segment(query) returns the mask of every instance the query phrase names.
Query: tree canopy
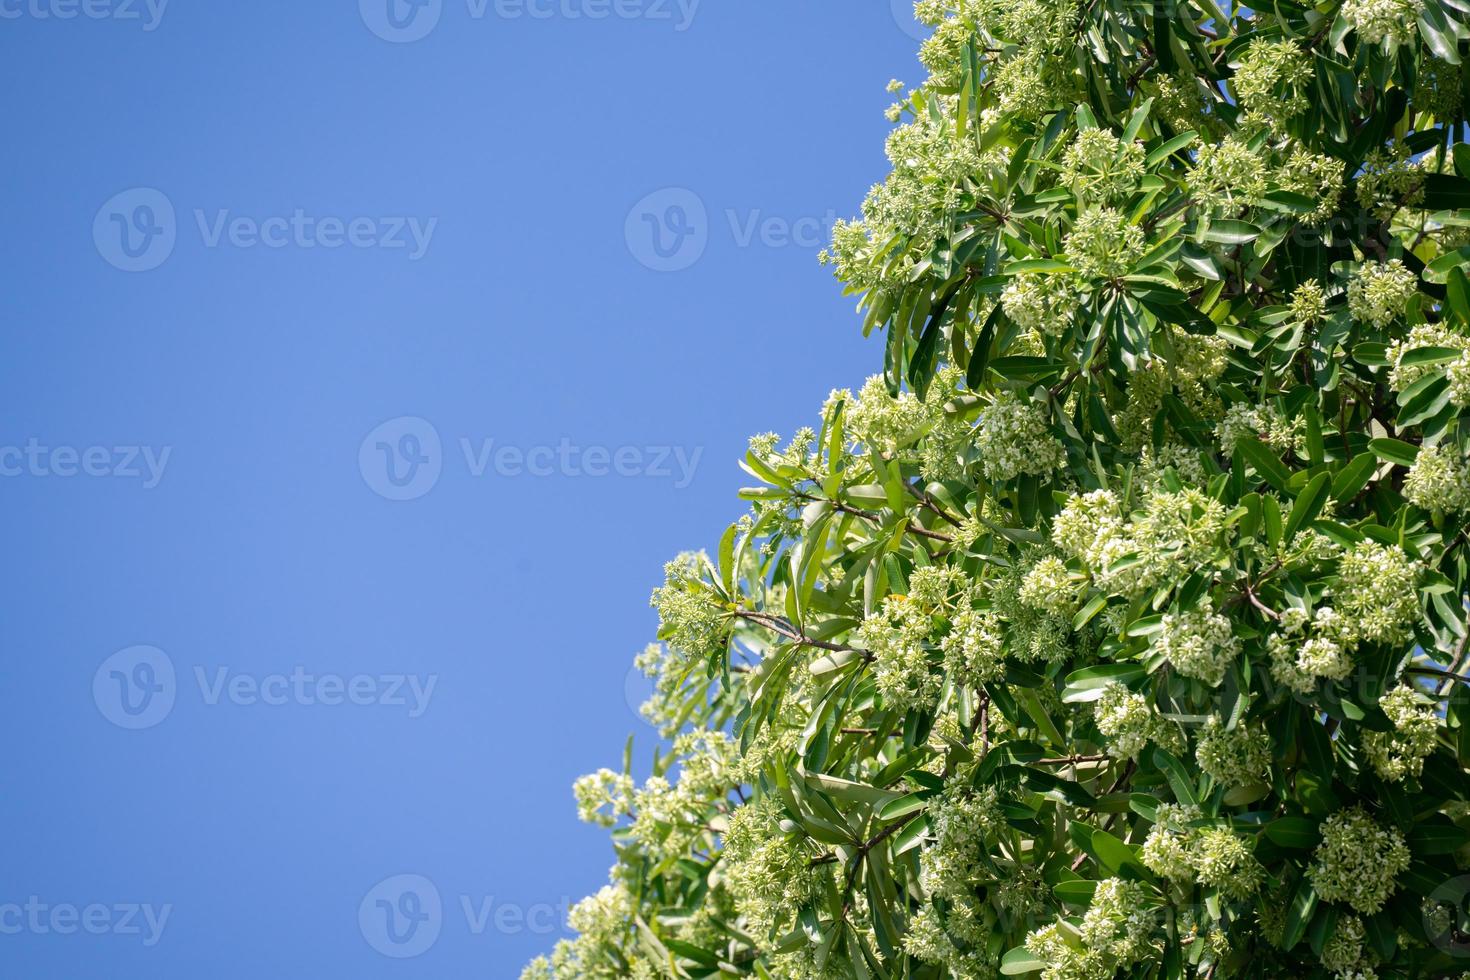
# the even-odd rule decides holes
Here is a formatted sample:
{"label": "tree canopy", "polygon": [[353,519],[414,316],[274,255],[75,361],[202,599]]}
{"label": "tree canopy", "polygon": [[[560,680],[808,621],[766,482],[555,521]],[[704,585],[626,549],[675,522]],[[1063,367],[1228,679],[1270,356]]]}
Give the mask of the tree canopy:
{"label": "tree canopy", "polygon": [[1465,141],[1470,19],[1468,0],[1280,0],[1265,9],[1218,8],[1212,0],[921,0],[923,84],[892,84],[890,172],[822,256],[856,299],[865,331],[883,337],[882,370],[855,390],[834,390],[810,429],[750,441],[750,512],[702,551],[673,560],[655,594],[660,640],[638,658],[657,688],[644,712],[669,741],[646,781],[634,781],[632,756],[576,783],[580,815],[610,829],[617,859],[608,886],[572,912],[573,938],[527,968],[524,978],[922,978],[1445,977],[1470,969],[1464,897],[1470,893],[1470,711],[1466,611],[1470,542],[1470,147]]}

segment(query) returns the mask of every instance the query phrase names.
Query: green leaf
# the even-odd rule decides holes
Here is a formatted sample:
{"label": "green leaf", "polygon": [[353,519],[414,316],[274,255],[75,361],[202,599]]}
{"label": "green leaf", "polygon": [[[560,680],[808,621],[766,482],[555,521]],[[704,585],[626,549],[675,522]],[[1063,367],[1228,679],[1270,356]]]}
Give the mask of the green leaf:
{"label": "green leaf", "polygon": [[1167,140],[1150,150],[1145,159],[1146,168],[1151,169],[1172,154],[1193,144],[1198,138],[1198,134],[1191,130],[1179,134]]}
{"label": "green leaf", "polygon": [[1009,263],[1004,270],[1007,274],[1016,275],[1024,273],[1062,274],[1070,274],[1077,270],[1065,262],[1055,259],[1024,259]]}
{"label": "green leaf", "polygon": [[1370,441],[1369,446],[1370,451],[1381,460],[1404,466],[1412,466],[1418,455],[1418,447],[1400,440],[1389,438],[1380,438]]}
{"label": "green leaf", "polygon": [[1106,869],[1113,874],[1120,874],[1124,877],[1150,881],[1153,876],[1137,857],[1136,849],[1106,831],[1098,829],[1093,832],[1091,840],[1093,851]]}
{"label": "green leaf", "polygon": [[1313,478],[1297,498],[1286,522],[1284,538],[1289,544],[1299,530],[1311,523],[1321,512],[1328,499],[1332,479],[1330,474],[1324,472]]}
{"label": "green leaf", "polygon": [[[1442,364],[1456,361],[1464,354],[1460,348],[1438,347],[1421,347],[1409,351],[1403,354],[1399,362],[1401,366],[1426,366]],[[1463,275],[1456,270],[1457,274]]]}
{"label": "green leaf", "polygon": [[1291,474],[1276,455],[1262,442],[1256,439],[1247,437],[1240,440],[1234,450],[1244,457],[1262,479],[1279,491],[1288,492],[1288,484]]}
{"label": "green leaf", "polygon": [[1316,846],[1321,840],[1317,822],[1305,817],[1282,817],[1267,824],[1264,829],[1265,836],[1274,843],[1288,848],[1299,849],[1308,849]]}
{"label": "green leaf", "polygon": [[1357,496],[1366,485],[1378,465],[1378,460],[1372,455],[1364,453],[1354,457],[1349,464],[1342,468],[1334,477],[1331,488],[1331,496],[1335,501],[1346,502]]}
{"label": "green leaf", "polygon": [[1425,176],[1422,205],[1427,210],[1450,210],[1470,208],[1470,180],[1456,175],[1431,173]]}
{"label": "green leaf", "polygon": [[1067,677],[1062,694],[1062,702],[1072,704],[1093,702],[1101,698],[1104,690],[1113,683],[1132,684],[1146,676],[1143,666],[1136,664],[1105,664],[1075,671]]}
{"label": "green leaf", "polygon": [[1423,273],[1423,278],[1432,283],[1445,283],[1451,271],[1464,265],[1470,261],[1470,246],[1464,246],[1440,256],[1427,264]]}
{"label": "green leaf", "polygon": [[1009,976],[1022,975],[1043,970],[1048,964],[1044,961],[1038,958],[1023,946],[1012,949],[1005,953],[1001,960],[999,973]]}
{"label": "green leaf", "polygon": [[1442,822],[1419,822],[1407,833],[1407,842],[1414,853],[1427,856],[1451,854],[1470,843],[1470,833],[1455,824],[1446,821]]}
{"label": "green leaf", "polygon": [[1090,905],[1094,897],[1098,882],[1084,879],[1076,879],[1068,881],[1060,882],[1053,886],[1053,893],[1059,901],[1072,906],[1086,907]]}
{"label": "green leaf", "polygon": [[1221,244],[1234,245],[1245,244],[1255,240],[1262,232],[1258,226],[1245,221],[1233,219],[1220,219],[1211,223],[1209,227],[1200,237],[1204,240]]}
{"label": "green leaf", "polygon": [[[1461,267],[1451,271],[1447,279],[1446,304],[1449,313],[1463,325],[1470,324],[1470,283]],[[1466,144],[1458,144],[1456,150],[1461,149]]]}
{"label": "green leaf", "polygon": [[885,821],[892,821],[927,808],[929,799],[934,795],[933,791],[925,791],[907,795],[883,805],[878,812],[879,819]]}
{"label": "green leaf", "polygon": [[1108,599],[1107,594],[1100,594],[1095,596],[1084,605],[1074,617],[1072,629],[1080,630],[1107,605]]}
{"label": "green leaf", "polygon": [[1297,945],[1303,937],[1317,905],[1318,898],[1309,879],[1304,875],[1299,881],[1288,903],[1282,933],[1282,948],[1289,951]]}
{"label": "green leaf", "polygon": [[1161,748],[1155,748],[1152,754],[1155,765],[1163,771],[1178,802],[1186,804],[1199,804],[1194,785],[1194,781],[1181,761],[1172,754]]}
{"label": "green leaf", "polygon": [[838,798],[879,806],[885,805],[901,798],[900,794],[864,784],[820,773],[805,773],[804,778],[809,786]]}

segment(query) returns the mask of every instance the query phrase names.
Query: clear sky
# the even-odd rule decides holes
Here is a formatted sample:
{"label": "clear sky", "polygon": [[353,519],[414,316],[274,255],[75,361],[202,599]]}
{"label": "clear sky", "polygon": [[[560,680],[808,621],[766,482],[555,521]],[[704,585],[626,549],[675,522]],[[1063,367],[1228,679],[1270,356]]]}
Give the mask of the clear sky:
{"label": "clear sky", "polygon": [[577,823],[569,785],[580,773],[618,764],[629,732],[651,746],[628,666],[656,628],[647,597],[678,550],[715,546],[747,480],[735,465],[749,434],[811,423],[830,388],[858,385],[882,360],[816,255],[833,216],[849,216],[883,173],[885,82],[917,79],[916,41],[881,0],[250,0],[0,0],[0,75],[7,89],[0,245],[0,499],[6,527],[0,662],[0,975],[9,978],[508,978],[558,936],[565,905],[602,885],[613,856],[605,833]]}

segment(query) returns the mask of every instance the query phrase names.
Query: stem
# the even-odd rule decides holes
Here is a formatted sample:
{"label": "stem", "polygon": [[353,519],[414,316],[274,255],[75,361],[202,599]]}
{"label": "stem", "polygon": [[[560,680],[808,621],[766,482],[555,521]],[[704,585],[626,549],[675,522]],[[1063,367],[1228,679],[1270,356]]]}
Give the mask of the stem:
{"label": "stem", "polygon": [[755,611],[738,609],[734,611],[735,616],[772,631],[799,645],[819,648],[834,652],[850,652],[862,655],[865,660],[871,661],[874,657],[870,652],[849,646],[816,639],[808,636],[781,618]]}

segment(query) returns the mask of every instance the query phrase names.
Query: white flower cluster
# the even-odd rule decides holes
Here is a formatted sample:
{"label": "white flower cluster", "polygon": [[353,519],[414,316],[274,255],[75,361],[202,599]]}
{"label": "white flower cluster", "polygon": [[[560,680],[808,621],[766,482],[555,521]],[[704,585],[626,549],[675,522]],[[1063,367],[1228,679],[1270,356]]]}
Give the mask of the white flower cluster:
{"label": "white flower cluster", "polygon": [[1195,487],[1176,493],[1155,490],[1147,496],[1142,511],[1125,521],[1116,495],[1106,489],[1073,496],[1053,522],[1052,540],[1066,555],[1079,559],[1104,591],[1135,596],[1166,582],[1179,580],[1217,560],[1225,524],[1224,506]]}
{"label": "white flower cluster", "polygon": [[846,427],[856,440],[873,451],[891,455],[900,447],[909,443],[926,420],[923,404],[911,393],[903,391],[895,398],[890,394],[882,377],[876,375],[868,378],[855,398],[845,389],[835,390],[830,394],[827,403],[828,408],[843,400],[847,405],[844,416]]}
{"label": "white flower cluster", "polygon": [[945,668],[955,683],[974,689],[986,683],[999,679],[1005,674],[1003,626],[993,613],[962,608],[954,617],[950,631],[939,644],[945,656]]}
{"label": "white flower cluster", "polygon": [[[956,601],[971,590],[963,570],[950,566],[931,566],[915,570],[909,580],[909,594],[886,596],[879,609],[865,619],[855,632],[857,644],[872,653],[875,684],[888,705],[902,710],[916,706],[932,706],[943,684],[942,676],[931,669],[930,655],[936,616],[954,617]],[[988,678],[1000,656],[998,624],[972,619],[965,621],[969,634],[951,642],[951,655],[956,664]]]}
{"label": "white flower cluster", "polygon": [[[1020,660],[1055,662],[1071,654],[1073,650],[1070,611],[1064,615],[1044,609],[1033,602],[1023,601],[1022,596],[1028,574],[1039,559],[1021,559],[1004,570],[1000,577],[992,581],[988,592],[992,610],[1005,622],[1008,653]],[[1071,594],[1077,595],[1081,581],[1069,584]],[[1033,593],[1027,598],[1036,599]]]}
{"label": "white flower cluster", "polygon": [[1001,302],[1005,315],[1020,328],[1047,336],[1062,336],[1070,326],[1080,306],[1080,297],[1069,277],[1058,275],[1022,274],[1013,278],[1002,293]]}
{"label": "white flower cluster", "polygon": [[1065,454],[1062,446],[1049,430],[1046,418],[1040,409],[1023,401],[1012,392],[1003,392],[980,413],[974,446],[982,462],[987,479],[996,482],[1008,481],[1020,475],[1049,473],[1065,464]]}
{"label": "white flower cluster", "polygon": [[1225,827],[1197,826],[1201,818],[1201,811],[1193,805],[1162,804],[1159,808],[1156,821],[1141,849],[1140,858],[1155,873],[1175,881],[1192,882],[1215,888],[1231,899],[1244,900],[1255,894],[1265,879],[1265,872],[1244,840]]}
{"label": "white flower cluster", "polygon": [[1362,41],[1375,45],[1385,41],[1395,45],[1410,40],[1416,33],[1417,7],[1411,0],[1345,0],[1340,11],[1341,17],[1355,30]]}
{"label": "white flower cluster", "polygon": [[1055,555],[1041,558],[1027,571],[1022,581],[1018,598],[1025,605],[1061,617],[1070,617],[1075,610],[1078,600],[1078,585],[1065,563]]}
{"label": "white flower cluster", "polygon": [[[1390,364],[1390,384],[1397,391],[1402,391],[1418,381],[1439,370],[1445,370],[1450,386],[1451,401],[1459,407],[1470,407],[1470,337],[1463,334],[1444,324],[1421,324],[1413,327],[1405,338],[1390,345],[1386,354]],[[1460,351],[1459,357],[1447,365],[1405,364],[1405,355],[1414,350],[1428,347],[1442,348]]]}
{"label": "white flower cluster", "polygon": [[1181,675],[1201,681],[1211,687],[1219,687],[1229,666],[1240,655],[1241,643],[1232,633],[1230,621],[1216,612],[1207,600],[1197,608],[1178,614],[1165,614],[1156,642],[1157,648]]}
{"label": "white flower cluster", "polygon": [[1314,852],[1314,863],[1306,871],[1319,897],[1331,902],[1344,902],[1359,912],[1369,915],[1378,912],[1397,887],[1396,879],[1410,864],[1411,856],[1403,836],[1396,828],[1380,826],[1361,806],[1334,813],[1323,822],[1320,829],[1323,839]]}
{"label": "white flower cluster", "polygon": [[1424,761],[1434,750],[1438,739],[1439,720],[1433,705],[1420,698],[1412,688],[1401,686],[1387,692],[1378,703],[1395,728],[1392,732],[1367,732],[1364,736],[1364,751],[1379,774],[1386,781],[1401,781],[1422,772]]}
{"label": "white flower cluster", "polygon": [[1344,617],[1348,637],[1353,643],[1365,641],[1388,645],[1402,645],[1412,637],[1412,627],[1421,615],[1417,587],[1420,568],[1397,547],[1364,540],[1345,553],[1339,565],[1338,580],[1333,593],[1338,612]]}
{"label": "white flower cluster", "polygon": [[1124,212],[1107,207],[1089,209],[1080,214],[1065,241],[1064,258],[1086,279],[1116,279],[1130,272],[1144,251],[1145,241],[1143,230],[1131,222]]}
{"label": "white flower cluster", "polygon": [[660,621],[660,635],[665,637],[671,649],[692,658],[700,658],[722,648],[728,641],[731,629],[728,616],[702,578],[710,564],[708,557],[701,552],[683,554],[665,565],[666,584],[653,593],[651,605],[657,609]]}
{"label": "white flower cluster", "polygon": [[577,779],[574,784],[574,793],[577,803],[579,818],[584,822],[610,828],[616,823],[618,816],[630,815],[629,797],[633,794],[634,784],[630,776],[602,768],[597,773],[586,775]]}
{"label": "white flower cluster", "polygon": [[1340,916],[1331,938],[1322,947],[1321,960],[1323,967],[1348,980],[1375,980],[1377,974],[1365,960],[1364,942],[1366,931],[1361,919],[1356,916]]}
{"label": "white flower cluster", "polygon": [[1063,920],[1034,931],[1027,936],[1025,948],[1046,965],[1041,972],[1042,980],[1106,980],[1151,953],[1154,921],[1145,891],[1139,883],[1111,878],[1098,882],[1090,907],[1078,928]]}
{"label": "white flower cluster", "polygon": [[1470,459],[1451,447],[1440,445],[1421,448],[1404,482],[1403,495],[1413,504],[1423,509],[1441,512],[1454,512],[1470,510]]}
{"label": "white flower cluster", "polygon": [[1299,285],[1292,293],[1289,304],[1292,322],[1303,324],[1310,324],[1320,321],[1326,316],[1327,310],[1326,294],[1320,282],[1315,279],[1309,279]]}
{"label": "white flower cluster", "polygon": [[1364,160],[1362,169],[1356,176],[1356,194],[1359,204],[1381,220],[1388,222],[1401,207],[1412,207],[1422,202],[1425,180],[1425,170],[1408,145],[1400,141],[1383,148],[1373,148]]}
{"label": "white flower cluster", "polygon": [[1271,660],[1270,673],[1275,681],[1300,694],[1313,693],[1321,680],[1342,680],[1352,672],[1354,662],[1348,651],[1347,632],[1343,620],[1331,606],[1319,607],[1314,616],[1302,608],[1293,606],[1283,612],[1278,629],[1268,637],[1267,646]]}
{"label": "white flower cluster", "polygon": [[1272,743],[1269,735],[1263,728],[1242,722],[1228,729],[1215,717],[1211,717],[1200,733],[1196,751],[1196,758],[1202,770],[1219,783],[1228,787],[1244,787],[1268,780],[1272,762]]}
{"label": "white flower cluster", "polygon": [[932,630],[932,619],[906,596],[890,595],[885,598],[880,608],[867,617],[854,634],[857,645],[872,654],[874,679],[878,690],[887,705],[901,711],[918,706],[932,706],[942,686],[942,678],[931,669],[926,647]]}
{"label": "white flower cluster", "polygon": [[1192,824],[1201,819],[1201,812],[1197,806],[1186,804],[1166,804],[1159,805],[1154,824],[1145,840],[1139,857],[1146,866],[1160,876],[1178,881],[1193,880],[1194,871],[1190,847],[1197,829]]}
{"label": "white flower cluster", "polygon": [[1386,262],[1367,262],[1360,267],[1348,285],[1348,301],[1349,311],[1355,319],[1382,328],[1403,314],[1410,298],[1418,291],[1418,277],[1397,258]]}
{"label": "white flower cluster", "polygon": [[[961,950],[949,934],[976,933],[974,940],[983,944],[984,935],[967,916],[974,908],[972,901],[951,905],[946,916],[934,905],[925,906],[910,922],[909,928],[903,939],[903,950],[923,962],[944,967],[955,980],[996,980],[995,958],[984,949]],[[843,973],[840,980],[848,980],[850,973]]]}
{"label": "white flower cluster", "polygon": [[1191,849],[1197,879],[1200,884],[1214,887],[1229,898],[1243,900],[1255,895],[1265,878],[1265,872],[1244,840],[1227,828],[1210,827],[1200,830],[1196,836]]}
{"label": "white flower cluster", "polygon": [[785,816],[784,808],[772,797],[766,796],[737,808],[730,816],[728,829],[723,839],[724,858],[721,862],[727,886],[741,915],[745,917],[753,934],[764,937],[789,924],[802,904],[819,894],[823,885],[823,874],[831,875],[830,866],[813,864],[814,855],[801,840],[781,830],[781,823]]}
{"label": "white flower cluster", "polygon": [[1239,138],[1231,136],[1217,144],[1206,145],[1200,149],[1193,168],[1186,179],[1188,187],[1203,209],[1214,215],[1233,216],[1246,207],[1259,203],[1269,188],[1269,169],[1263,165],[1261,154]]}
{"label": "white flower cluster", "polygon": [[1143,145],[1135,141],[1125,142],[1108,130],[1099,128],[1083,128],[1062,157],[1062,179],[1080,200],[1093,200],[1104,203],[1129,195],[1135,191],[1144,174],[1145,151]]}
{"label": "white flower cluster", "polygon": [[1123,685],[1115,682],[1107,685],[1094,705],[1094,716],[1099,731],[1107,740],[1107,753],[1117,759],[1134,759],[1152,742],[1168,749],[1177,749],[1182,741],[1180,735],[1141,694],[1132,692]]}
{"label": "white flower cluster", "polygon": [[987,840],[1005,825],[996,791],[990,786],[975,792],[960,783],[947,789],[943,797],[931,804],[928,812],[932,842],[923,849],[920,860],[920,881],[929,896],[946,896],[956,899],[965,899],[974,891],[974,882],[986,874]]}
{"label": "white flower cluster", "polygon": [[1308,103],[1301,90],[1312,78],[1311,56],[1292,40],[1271,41],[1258,39],[1249,43],[1241,54],[1231,84],[1240,104],[1250,112],[1278,125],[1304,110]]}
{"label": "white flower cluster", "polygon": [[1282,189],[1309,197],[1318,202],[1315,208],[1301,217],[1307,225],[1320,225],[1334,214],[1344,189],[1344,165],[1342,161],[1326,155],[1311,152],[1299,146],[1294,146],[1276,173],[1276,180]]}
{"label": "white flower cluster", "polygon": [[[614,878],[614,882],[570,908],[567,925],[581,934],[574,939],[560,941],[550,958],[540,957],[527,966],[520,980],[581,980],[594,977],[610,977],[600,965],[610,951],[631,950],[630,938],[635,928],[636,906],[626,884]],[[630,969],[626,976],[651,979],[657,975],[649,972],[648,962],[635,954],[627,957]]]}
{"label": "white flower cluster", "polygon": [[1299,451],[1304,447],[1305,429],[1301,420],[1291,420],[1273,406],[1263,406],[1246,403],[1237,403],[1230,406],[1214,431],[1225,456],[1232,457],[1240,443],[1247,439],[1258,439],[1279,452]]}

